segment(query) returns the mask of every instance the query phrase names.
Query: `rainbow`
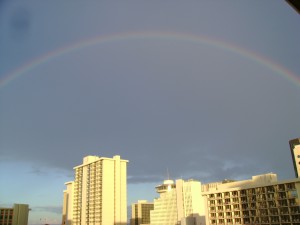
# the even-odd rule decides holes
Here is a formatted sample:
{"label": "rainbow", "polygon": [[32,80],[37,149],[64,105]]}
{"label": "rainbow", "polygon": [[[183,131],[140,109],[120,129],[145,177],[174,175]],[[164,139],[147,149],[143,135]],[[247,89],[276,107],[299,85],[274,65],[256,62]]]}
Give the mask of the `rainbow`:
{"label": "rainbow", "polygon": [[165,32],[130,32],[128,33],[120,33],[112,34],[104,36],[99,36],[94,38],[82,40],[67,46],[57,49],[39,57],[32,60],[24,64],[12,71],[5,75],[0,81],[0,89],[9,84],[15,80],[19,77],[24,75],[28,72],[39,66],[48,62],[55,58],[78,50],[96,45],[127,40],[143,39],[145,40],[149,39],[151,40],[155,39],[164,40],[174,40],[206,45],[221,49],[240,55],[249,59],[268,68],[276,73],[300,87],[300,77],[295,74],[284,67],[259,54],[232,44],[210,37],[202,35],[196,35],[183,33]]}

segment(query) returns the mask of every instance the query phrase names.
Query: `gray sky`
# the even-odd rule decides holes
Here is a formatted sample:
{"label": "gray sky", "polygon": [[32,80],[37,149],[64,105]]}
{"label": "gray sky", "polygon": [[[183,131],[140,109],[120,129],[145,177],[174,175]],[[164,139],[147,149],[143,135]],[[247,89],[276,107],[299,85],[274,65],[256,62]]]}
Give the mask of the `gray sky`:
{"label": "gray sky", "polygon": [[128,165],[128,204],[141,199],[151,200],[155,195],[154,186],[167,177],[167,169],[172,178],[199,179],[202,183],[224,179],[249,179],[253,175],[271,172],[277,173],[280,179],[288,179],[294,176],[288,141],[300,136],[300,70],[299,63],[300,17],[285,1],[275,0],[269,1],[253,0],[249,1],[137,1],[65,2],[55,3],[51,1],[0,1],[0,129],[0,179],[7,183],[0,188],[0,204],[8,206],[16,202],[28,203],[31,207],[30,224],[35,224],[45,221],[54,224],[60,223],[62,196],[65,182],[73,179],[73,167],[80,164],[84,155],[96,155],[110,157],[117,154],[130,161]]}

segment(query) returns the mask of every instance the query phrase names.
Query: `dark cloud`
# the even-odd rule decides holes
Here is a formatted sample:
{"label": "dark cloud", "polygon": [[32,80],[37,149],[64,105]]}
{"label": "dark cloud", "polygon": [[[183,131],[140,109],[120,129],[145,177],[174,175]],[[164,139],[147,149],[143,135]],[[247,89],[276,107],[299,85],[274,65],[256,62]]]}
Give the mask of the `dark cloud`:
{"label": "dark cloud", "polygon": [[28,172],[39,176],[44,176],[48,174],[46,171],[41,169],[42,168],[33,167],[31,171]]}
{"label": "dark cloud", "polygon": [[165,179],[166,179],[166,177],[158,176],[148,175],[140,176],[136,175],[138,176],[128,176],[127,179],[128,183],[147,183],[160,182]]}
{"label": "dark cloud", "polygon": [[[212,56],[219,67],[212,68],[206,64],[213,59],[208,58],[196,63],[192,59],[203,57],[201,51],[189,48],[189,43],[180,47],[167,45],[165,41],[149,42],[143,40],[141,44],[131,43],[119,44],[118,48],[112,46],[101,48],[102,52],[95,48],[89,57],[89,64],[76,64],[66,68],[57,65],[54,75],[51,68],[46,69],[44,76],[35,78],[39,85],[24,82],[17,92],[13,88],[4,95],[3,108],[2,143],[4,156],[20,157],[25,160],[34,160],[38,166],[31,172],[42,173],[40,166],[55,167],[71,171],[73,167],[80,164],[84,155],[96,155],[108,157],[118,154],[130,161],[128,166],[129,182],[147,182],[157,181],[165,176],[168,168],[173,177],[191,177],[188,173],[205,180],[230,178],[236,176],[236,167],[241,174],[249,175],[249,169],[255,174],[273,171],[288,177],[292,172],[287,166],[291,160],[288,147],[288,141],[299,133],[296,119],[300,108],[295,102],[298,97],[299,90],[293,90],[292,84],[275,80],[272,71],[261,70],[270,77],[270,81],[250,71],[252,63],[229,54],[224,58],[223,51],[211,49]],[[88,79],[82,79],[80,70],[89,70]],[[93,59],[97,56],[102,62],[101,68]],[[235,67],[235,60],[241,61],[243,67]],[[274,151],[279,155],[270,159],[269,154]],[[134,56],[130,59],[123,59],[130,52]],[[169,51],[182,53],[176,56],[170,55]],[[160,59],[155,59],[155,55],[160,55]],[[204,48],[207,52],[211,48]],[[79,56],[79,61],[84,59]],[[180,61],[180,66],[175,65]]]}
{"label": "dark cloud", "polygon": [[0,14],[1,21],[0,26],[3,27],[3,26],[7,28],[5,34],[0,35],[0,40],[2,44],[0,47],[4,44],[3,41],[7,40],[8,37],[10,41],[12,41],[16,44],[20,44],[27,39],[30,33],[31,26],[32,22],[32,14],[30,8],[28,4],[19,2],[19,3],[15,2],[11,4],[8,4],[9,1],[0,1],[0,8],[1,16]]}
{"label": "dark cloud", "polygon": [[32,165],[31,170],[28,171],[28,173],[33,174],[37,176],[46,177],[50,175],[50,172],[52,176],[54,173],[55,178],[67,177],[71,179],[75,178],[74,177],[74,172],[70,169],[65,169],[49,167],[44,167],[40,165],[38,166],[33,166]]}
{"label": "dark cloud", "polygon": [[30,25],[31,18],[29,10],[25,7],[19,7],[15,9],[14,9],[11,16],[10,20],[10,24],[13,34],[14,37],[20,36],[23,37],[24,33],[28,32]]}
{"label": "dark cloud", "polygon": [[[204,183],[229,179],[250,179],[253,175],[271,172],[277,173],[281,179],[294,177],[288,141],[300,136],[299,72],[299,50],[298,45],[300,37],[299,17],[285,2],[275,1],[271,3],[264,1],[231,2],[199,1],[189,2],[159,1],[138,1],[115,4],[111,1],[95,1],[89,4],[77,1],[72,3],[61,1],[58,6],[51,1],[0,1],[0,77],[12,80],[5,85],[0,84],[0,160],[4,168],[9,168],[9,173],[3,173],[7,183],[14,184],[2,186],[2,203],[23,201],[34,206],[31,221],[39,222],[41,213],[61,220],[61,207],[57,206],[61,201],[64,181],[73,180],[73,167],[82,163],[82,158],[87,155],[111,157],[117,154],[128,161],[128,199],[135,200],[142,195],[133,191],[137,185],[140,191],[146,190],[155,183],[159,184],[165,179],[196,179]],[[65,52],[66,46],[97,37],[108,37],[112,35],[119,38]],[[208,42],[187,40],[184,36],[205,37]],[[11,71],[22,68],[22,64],[30,67],[13,77]],[[160,35],[168,32],[182,34],[167,38]],[[29,176],[15,179],[28,164],[25,173]],[[143,34],[144,38],[135,36],[136,32]],[[294,74],[279,66],[283,66],[296,73]],[[26,189],[12,189],[23,185]],[[155,34],[156,38],[147,34]]]}
{"label": "dark cloud", "polygon": [[[288,144],[290,139],[300,136],[300,124],[299,85],[292,82],[280,71],[274,71],[277,67],[263,61],[264,57],[274,60],[274,64],[286,65],[299,72],[297,44],[300,36],[299,30],[290,25],[290,21],[297,21],[278,2],[271,5],[279,16],[285,12],[285,17],[280,17],[280,24],[273,22],[279,20],[269,9],[269,4],[260,2],[260,8],[254,3],[217,3],[223,6],[216,7],[215,3],[194,3],[196,7],[181,3],[171,8],[164,2],[159,8],[150,1],[142,4],[124,4],[117,7],[110,3],[103,3],[102,7],[81,7],[79,2],[69,11],[69,4],[63,3],[61,7],[55,7],[52,3],[36,4],[11,4],[5,22],[0,24],[2,41],[6,33],[19,37],[30,37],[17,48],[14,39],[1,44],[0,74],[5,75],[7,68],[15,68],[72,43],[98,36],[105,37],[115,33],[120,33],[119,39],[61,54],[25,71],[15,80],[1,89],[0,125],[0,160],[18,162],[18,160],[29,161],[35,165],[30,172],[42,176],[51,170],[73,177],[72,168],[82,163],[82,158],[87,155],[110,157],[117,154],[130,161],[128,165],[128,183],[160,182],[167,177],[168,170],[170,178],[196,179],[205,182],[244,177],[269,172],[277,173],[284,178],[294,176]],[[235,46],[230,50],[205,43],[173,38],[125,38],[121,35],[133,31],[160,33],[166,31],[210,37],[212,41],[217,39],[222,47],[231,42]],[[243,55],[243,51],[235,52],[240,46],[253,52],[253,58]],[[252,12],[251,8],[257,12],[254,18]],[[254,58],[256,53],[263,56]]]}

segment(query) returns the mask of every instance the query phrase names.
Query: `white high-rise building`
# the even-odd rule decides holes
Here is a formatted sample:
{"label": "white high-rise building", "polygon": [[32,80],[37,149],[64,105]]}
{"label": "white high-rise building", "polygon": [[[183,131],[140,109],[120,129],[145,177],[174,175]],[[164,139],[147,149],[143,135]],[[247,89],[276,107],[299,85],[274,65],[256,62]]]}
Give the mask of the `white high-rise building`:
{"label": "white high-rise building", "polygon": [[68,225],[126,225],[127,223],[127,160],[123,160],[118,155],[111,158],[107,158],[95,156],[88,156],[83,159],[83,164],[78,166],[74,167],[75,173],[75,180],[66,183],[67,188],[64,192],[63,215],[63,224]]}
{"label": "white high-rise building", "polygon": [[156,191],[160,194],[160,197],[154,200],[154,210],[150,211],[150,217],[151,225],[178,225],[176,224],[185,225],[198,225],[205,223],[205,204],[201,192],[201,182],[192,180],[186,181],[179,179],[175,183],[171,180],[165,180],[163,184],[156,187]]}

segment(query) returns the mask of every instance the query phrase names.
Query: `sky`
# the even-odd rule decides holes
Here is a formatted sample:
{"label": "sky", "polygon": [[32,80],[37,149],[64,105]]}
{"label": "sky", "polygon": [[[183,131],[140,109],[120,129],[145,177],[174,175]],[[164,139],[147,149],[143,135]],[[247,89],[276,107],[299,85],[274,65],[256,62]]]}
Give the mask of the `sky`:
{"label": "sky", "polygon": [[50,1],[2,1],[0,3],[0,180],[0,207],[10,207],[15,203],[25,203],[31,205],[29,224],[60,224],[64,183],[73,179],[73,167],[82,163],[82,158],[87,155],[110,157],[117,155],[128,160],[128,205],[140,199],[152,200],[156,195],[154,187],[169,177],[173,179],[195,179],[205,183],[229,179],[250,179],[254,175],[272,172],[281,180],[294,178],[294,174],[288,141],[300,136],[300,63],[300,18],[298,13],[283,0],[223,1],[89,1],[56,2]]}

